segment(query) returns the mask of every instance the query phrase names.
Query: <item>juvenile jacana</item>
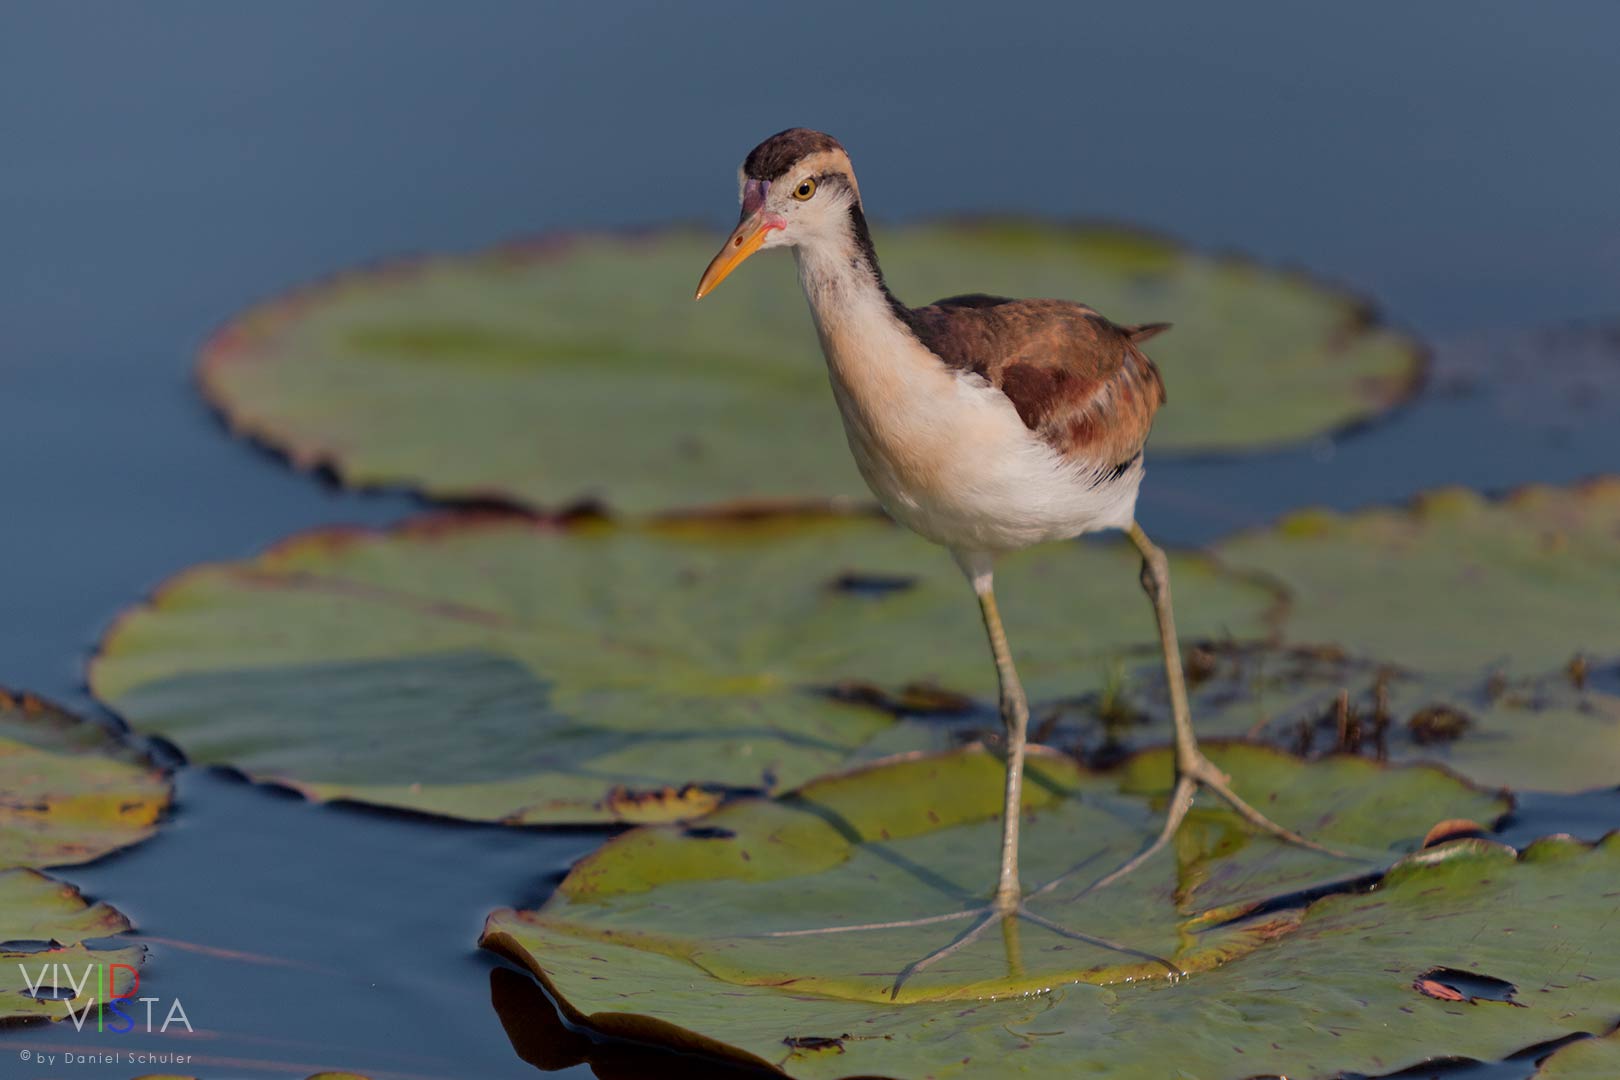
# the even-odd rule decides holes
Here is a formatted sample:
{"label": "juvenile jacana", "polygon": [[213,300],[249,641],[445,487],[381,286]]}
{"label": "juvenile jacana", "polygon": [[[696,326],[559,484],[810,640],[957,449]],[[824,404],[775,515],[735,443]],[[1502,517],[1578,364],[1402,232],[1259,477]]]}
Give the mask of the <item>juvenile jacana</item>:
{"label": "juvenile jacana", "polygon": [[1019,824],[1028,709],[991,588],[994,559],[1002,553],[1103,529],[1123,529],[1143,558],[1140,578],[1156,616],[1173,716],[1176,779],[1163,829],[1142,852],[1090,887],[1101,887],[1134,869],[1165,845],[1187,813],[1199,785],[1209,788],[1253,826],[1294,844],[1327,851],[1267,818],[1231,791],[1227,777],[1200,751],[1191,724],[1173,616],[1166,556],[1133,520],[1146,440],[1165,393],[1159,370],[1140,347],[1168,324],[1117,325],[1083,304],[1051,299],[1018,300],[979,294],[956,296],[919,308],[907,307],[888,290],[872,244],[850,158],[835,138],[798,127],[772,136],[750,152],[739,170],[741,220],[701,277],[695,296],[703,298],[756,251],[791,246],[823,350],[851,452],[864,479],[891,517],[951,552],[976,592],[999,680],[1007,766],[999,877],[991,900],[967,934],[908,968],[895,983],[967,944],[992,920],[1015,914],[1063,932],[1025,907],[1018,869]]}

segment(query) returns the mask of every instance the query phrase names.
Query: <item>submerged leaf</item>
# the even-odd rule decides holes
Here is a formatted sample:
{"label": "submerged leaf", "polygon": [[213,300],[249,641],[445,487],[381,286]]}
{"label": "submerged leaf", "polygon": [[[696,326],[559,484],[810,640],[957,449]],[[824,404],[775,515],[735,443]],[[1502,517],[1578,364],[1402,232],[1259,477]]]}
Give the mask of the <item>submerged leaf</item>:
{"label": "submerged leaf", "polygon": [[[944,552],[879,519],[836,516],[692,519],[634,528],[590,522],[561,527],[524,517],[432,518],[389,533],[325,532],[299,537],[249,562],[203,567],[184,574],[118,623],[90,669],[93,691],[139,729],[172,739],[197,764],[228,764],[321,798],[346,798],[468,818],[522,822],[662,820],[700,815],[730,789],[773,790],[795,786],[868,750],[894,720],[887,712],[835,700],[829,689],[852,680],[894,690],[924,680],[983,697],[994,694],[994,674],[971,592]],[[1011,556],[998,575],[1003,610],[1032,694],[1051,696],[1093,685],[1124,648],[1152,651],[1153,618],[1137,583],[1137,558],[1122,545],[1068,544]],[[1222,573],[1205,559],[1174,559],[1179,618],[1196,633],[1260,636],[1277,597],[1266,587]],[[836,585],[849,575],[909,578],[909,587],[868,594]]]}
{"label": "submerged leaf", "polygon": [[[1291,930],[1191,979],[1100,986],[1073,982],[1023,997],[891,1003],[805,991],[796,980],[742,980],[725,954],[716,965],[711,955],[739,926],[729,917],[713,921],[700,948],[661,930],[671,924],[701,925],[705,912],[679,912],[652,901],[666,894],[660,887],[632,914],[628,897],[587,902],[565,897],[538,913],[496,912],[483,943],[524,963],[543,980],[570,1021],[621,1037],[712,1050],[801,1077],[905,1076],[1106,1075],[1115,1080],[1157,1080],[1168,1075],[1331,1077],[1347,1070],[1384,1073],[1430,1059],[1457,1055],[1490,1060],[1569,1033],[1607,1031],[1620,1004],[1620,958],[1604,931],[1620,914],[1619,834],[1593,850],[1566,838],[1537,842],[1521,856],[1488,841],[1460,841],[1404,858],[1369,892],[1349,891],[1313,902]],[[1414,984],[1435,969],[1471,972],[1512,987],[1526,1008],[1507,1000],[1448,1001],[1425,995]],[[1145,933],[1157,917],[1127,878],[1110,914],[1100,903],[1086,913]],[[798,951],[799,966],[834,967],[889,957],[821,939],[819,949]],[[1026,930],[1020,946],[1028,964],[1050,964]],[[809,1038],[838,1040],[841,1054],[797,1042]],[[1363,800],[1399,813],[1402,805],[1369,792]],[[803,918],[821,898],[813,893],[792,909]],[[999,952],[980,957],[987,970],[1008,961]],[[1312,776],[1343,763],[1295,766]],[[898,914],[878,906],[867,916]]]}
{"label": "submerged leaf", "polygon": [[1497,330],[1437,346],[1430,381],[1440,393],[1480,395],[1488,412],[1482,419],[1510,438],[1520,432],[1555,443],[1574,461],[1592,461],[1591,453],[1604,453],[1614,443],[1582,445],[1589,438],[1613,431],[1620,418],[1620,322],[1572,325],[1508,333]]}
{"label": "submerged leaf", "polygon": [[[408,484],[436,496],[494,498],[547,509],[590,497],[632,513],[764,498],[868,497],[851,463],[812,328],[787,258],[758,259],[700,306],[690,291],[719,234],[674,231],[639,237],[596,236],[395,264],[347,274],[244,312],[210,343],[201,361],[202,384],[236,429],[284,450],[300,466],[328,465],[353,484]],[[1297,440],[1376,415],[1414,391],[1422,366],[1413,341],[1371,325],[1363,302],[1294,274],[1187,252],[1163,241],[1124,232],[1010,223],[961,223],[882,230],[877,237],[888,279],[913,304],[971,291],[1084,300],[1119,322],[1172,320],[1176,330],[1151,344],[1171,392],[1151,444],[1154,451],[1228,451]]]}

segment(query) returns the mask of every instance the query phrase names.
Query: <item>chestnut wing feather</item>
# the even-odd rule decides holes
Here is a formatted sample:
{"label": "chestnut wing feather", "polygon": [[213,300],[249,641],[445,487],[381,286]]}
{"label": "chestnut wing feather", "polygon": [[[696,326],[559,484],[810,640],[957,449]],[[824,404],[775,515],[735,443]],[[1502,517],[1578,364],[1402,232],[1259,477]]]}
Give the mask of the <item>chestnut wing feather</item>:
{"label": "chestnut wing feather", "polygon": [[1166,400],[1161,374],[1138,344],[1168,328],[1166,323],[1120,327],[1084,305],[1060,300],[1016,300],[971,293],[905,312],[905,321],[920,341],[949,367],[983,377],[1009,399],[1026,425],[1063,456],[1103,468],[1128,465],[1143,449],[1156,411]]}

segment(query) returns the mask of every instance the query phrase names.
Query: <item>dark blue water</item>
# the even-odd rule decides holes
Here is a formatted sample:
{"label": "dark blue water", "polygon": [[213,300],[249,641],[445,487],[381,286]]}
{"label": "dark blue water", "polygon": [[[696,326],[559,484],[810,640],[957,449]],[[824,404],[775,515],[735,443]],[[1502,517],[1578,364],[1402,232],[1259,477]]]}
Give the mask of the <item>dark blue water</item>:
{"label": "dark blue water", "polygon": [[[189,386],[191,355],[212,328],[248,302],[348,264],[407,251],[478,246],[519,233],[732,216],[735,162],[761,136],[794,123],[827,128],[852,148],[873,215],[889,221],[962,210],[1121,219],[1316,271],[1374,296],[1392,320],[1439,340],[1620,315],[1620,141],[1606,136],[1620,92],[1620,8],[1610,3],[1246,4],[938,4],[877,12],[858,4],[432,5],[420,2],[110,5],[16,1],[0,6],[0,410],[0,683],[38,690],[85,709],[81,663],[108,618],[171,573],[200,561],[238,557],[296,529],[336,522],[387,523],[417,508],[408,496],[337,493],[224,436]],[[283,1077],[313,1066],[348,1066],[380,1077],[522,1077],[533,1070],[510,1046],[491,1005],[490,959],[471,948],[485,910],[535,901],[596,836],[455,826],[305,804],[212,774],[183,771],[174,822],[142,848],[60,875],[121,906],[155,942],[142,978],[183,1001],[203,1036],[186,1042],[204,1076]],[[1351,507],[1454,481],[1492,490],[1532,480],[1566,481],[1620,464],[1614,396],[1575,428],[1509,413],[1489,385],[1411,407],[1373,430],[1257,460],[1154,464],[1142,517],[1163,539],[1194,543],[1309,502]],[[1620,823],[1615,798],[1527,801],[1515,837],[1576,825],[1589,836]],[[103,1048],[61,1026],[0,1034],[0,1075],[127,1078],[137,1067],[19,1070],[11,1050],[50,1044]],[[550,1030],[554,1067],[586,1052]],[[229,959],[172,940],[271,959]]]}

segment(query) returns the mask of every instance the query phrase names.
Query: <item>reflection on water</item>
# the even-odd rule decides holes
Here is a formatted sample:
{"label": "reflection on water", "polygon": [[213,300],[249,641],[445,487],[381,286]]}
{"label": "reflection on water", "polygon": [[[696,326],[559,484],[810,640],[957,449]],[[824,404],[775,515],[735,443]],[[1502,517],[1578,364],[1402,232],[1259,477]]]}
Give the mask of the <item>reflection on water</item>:
{"label": "reflection on water", "polygon": [[592,1039],[566,1026],[551,1000],[530,975],[499,967],[490,972],[490,1001],[517,1056],[543,1072],[555,1072],[586,1065],[598,1080],[642,1080],[653,1075],[665,1080],[748,1080],[778,1074],[757,1068],[653,1050],[627,1043]]}
{"label": "reflection on water", "polygon": [[[1374,294],[1397,322],[1437,336],[1612,314],[1620,276],[1620,141],[1598,137],[1620,92],[1620,6],[1598,2],[1557,5],[1211,5],[1184,0],[1124,6],[931,4],[927,16],[834,0],[816,5],[538,5],[390,3],[224,5],[178,0],[159,9],[11,3],[0,10],[0,207],[6,239],[0,246],[0,483],[9,513],[0,540],[8,618],[0,622],[0,680],[82,705],[81,660],[104,620],[163,577],[196,562],[239,557],[293,530],[331,522],[387,523],[417,506],[408,496],[337,493],[224,436],[188,385],[189,358],[212,327],[251,300],[353,263],[407,250],[475,247],[517,232],[729,217],[735,160],[764,133],[799,122],[835,130],[854,150],[875,216],[893,219],[969,209],[1120,218],[1312,269]],[[471,949],[484,913],[499,903],[532,903],[600,834],[471,828],[300,803],[209,774],[185,773],[176,818],[152,843],[62,876],[126,909],[155,943],[143,977],[186,1000],[204,1076],[286,1077],[298,1063],[351,1066],[376,1076],[532,1076],[497,1029],[483,985],[492,959]],[[1198,541],[1306,502],[1352,506],[1451,481],[1495,489],[1532,480],[1561,481],[1616,466],[1620,424],[1588,422],[1556,437],[1498,420],[1489,392],[1427,401],[1371,431],[1256,460],[1154,464],[1142,515],[1163,540]],[[1573,821],[1592,832],[1620,822],[1620,806],[1526,800],[1516,839]],[[554,1030],[515,1041],[522,1056],[562,1054],[619,1067]],[[0,1033],[0,1044],[101,1046],[60,1026]],[[261,965],[156,939],[272,956],[287,963]],[[128,1067],[84,1067],[74,1075],[127,1079]]]}

